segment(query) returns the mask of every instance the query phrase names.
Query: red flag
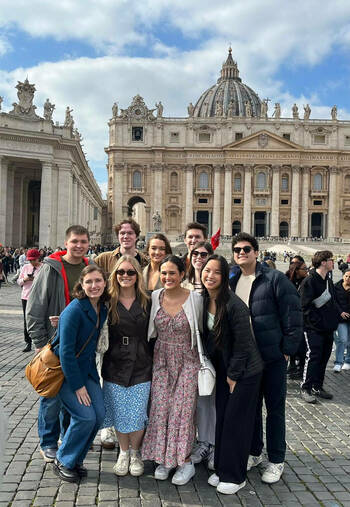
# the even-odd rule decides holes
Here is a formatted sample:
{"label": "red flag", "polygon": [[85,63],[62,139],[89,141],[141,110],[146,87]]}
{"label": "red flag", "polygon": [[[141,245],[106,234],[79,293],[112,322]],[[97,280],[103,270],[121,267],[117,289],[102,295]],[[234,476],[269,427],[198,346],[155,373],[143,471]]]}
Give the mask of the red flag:
{"label": "red flag", "polygon": [[211,244],[213,248],[214,252],[219,245],[220,241],[220,236],[221,228],[219,228],[217,232],[211,237]]}

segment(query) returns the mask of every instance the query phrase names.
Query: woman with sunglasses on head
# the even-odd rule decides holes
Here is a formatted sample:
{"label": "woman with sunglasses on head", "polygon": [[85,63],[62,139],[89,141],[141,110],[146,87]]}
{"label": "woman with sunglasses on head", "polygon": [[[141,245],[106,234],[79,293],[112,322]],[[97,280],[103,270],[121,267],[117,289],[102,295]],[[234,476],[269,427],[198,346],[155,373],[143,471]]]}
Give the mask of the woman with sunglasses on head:
{"label": "woman with sunglasses on head", "polygon": [[210,254],[211,256],[214,252],[211,244],[207,241],[201,241],[196,243],[190,254],[190,263],[187,276],[183,283],[182,282],[182,287],[186,288],[190,290],[195,290],[200,293],[202,292],[201,273],[202,268]]}
{"label": "woman with sunglasses on head", "polygon": [[247,465],[253,433],[260,384],[263,366],[257,346],[251,330],[249,311],[246,305],[229,288],[229,267],[225,258],[216,254],[209,257],[202,271],[202,282],[204,286],[204,297],[203,342],[216,370],[216,426],[214,463],[216,472],[209,477],[208,483],[224,494],[234,494],[246,484]]}
{"label": "woman with sunglasses on head", "polygon": [[193,291],[191,296],[190,291],[181,287],[181,283],[185,274],[185,265],[179,257],[170,255],[161,262],[160,275],[163,288],[152,292],[152,306],[148,334],[149,339],[156,338],[154,353],[150,416],[142,448],[143,459],[152,460],[158,464],[154,475],[157,480],[167,480],[171,469],[177,468],[171,483],[178,485],[184,485],[195,475],[195,469],[190,457],[195,435],[194,415],[196,407],[198,374],[200,363],[196,345],[195,322],[201,327],[202,313],[202,297]]}
{"label": "woman with sunglasses on head", "polygon": [[70,416],[70,422],[57,452],[53,467],[54,473],[63,480],[69,482],[76,482],[82,477],[87,476],[87,470],[83,466],[83,462],[103,421],[105,412],[101,388],[95,360],[97,343],[100,332],[107,317],[107,309],[104,303],[109,297],[106,287],[107,283],[105,274],[102,269],[93,264],[83,268],[78,282],[73,289],[74,300],[64,309],[60,316],[58,326],[57,335],[52,344],[54,352],[59,356],[61,365],[65,378],[58,395],[64,407]]}
{"label": "woman with sunglasses on head", "polygon": [[146,247],[146,251],[149,257],[150,262],[143,270],[143,276],[145,284],[147,290],[152,291],[156,289],[160,289],[162,286],[160,280],[160,273],[159,269],[161,261],[165,258],[166,255],[172,254],[172,250],[169,242],[165,235],[158,233],[152,236],[148,241]]}
{"label": "woman with sunglasses on head", "polygon": [[152,367],[152,358],[150,346],[147,340],[147,334],[150,306],[150,300],[145,288],[140,266],[136,258],[128,255],[124,255],[118,259],[109,279],[109,292],[111,297],[109,315],[109,347],[103,358],[102,371],[104,400],[106,409],[106,416],[102,427],[114,427],[117,433],[120,449],[120,453],[114,468],[115,475],[124,476],[129,472],[134,476],[143,475],[144,467],[139,451],[147,421],[147,409],[150,390]]}

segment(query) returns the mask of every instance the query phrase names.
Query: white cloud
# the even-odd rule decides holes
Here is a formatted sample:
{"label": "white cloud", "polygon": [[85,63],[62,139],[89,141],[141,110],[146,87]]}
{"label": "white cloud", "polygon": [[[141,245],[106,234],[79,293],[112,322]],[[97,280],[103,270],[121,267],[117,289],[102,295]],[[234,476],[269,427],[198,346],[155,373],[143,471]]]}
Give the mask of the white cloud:
{"label": "white cloud", "polygon": [[12,50],[11,44],[10,44],[8,40],[4,35],[0,35],[0,57]]}

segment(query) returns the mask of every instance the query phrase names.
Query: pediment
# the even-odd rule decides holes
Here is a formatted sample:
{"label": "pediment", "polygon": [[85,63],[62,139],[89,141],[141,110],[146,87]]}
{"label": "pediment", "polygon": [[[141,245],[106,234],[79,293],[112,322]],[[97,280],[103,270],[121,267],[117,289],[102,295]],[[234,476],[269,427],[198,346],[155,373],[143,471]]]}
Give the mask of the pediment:
{"label": "pediment", "polygon": [[284,138],[272,133],[265,130],[262,130],[242,139],[226,145],[223,149],[228,150],[269,150],[267,151],[274,150],[302,150],[302,147]]}

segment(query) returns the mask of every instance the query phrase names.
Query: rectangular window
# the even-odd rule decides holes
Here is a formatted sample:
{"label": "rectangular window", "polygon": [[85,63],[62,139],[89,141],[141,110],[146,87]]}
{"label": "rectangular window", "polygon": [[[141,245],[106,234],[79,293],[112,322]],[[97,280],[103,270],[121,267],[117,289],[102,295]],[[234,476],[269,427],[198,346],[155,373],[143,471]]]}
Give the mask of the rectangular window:
{"label": "rectangular window", "polygon": [[200,204],[204,204],[208,203],[208,199],[203,198],[199,198],[198,201]]}
{"label": "rectangular window", "polygon": [[285,199],[282,199],[281,201],[281,205],[288,205],[288,203],[289,201]]}
{"label": "rectangular window", "polygon": [[321,200],[314,200],[313,203],[313,205],[318,206],[322,206],[323,201]]}
{"label": "rectangular window", "polygon": [[98,208],[96,207],[94,207],[94,212],[93,219],[96,220],[98,219]]}
{"label": "rectangular window", "polygon": [[348,146],[350,145],[350,136],[345,136],[344,143],[347,147]]}
{"label": "rectangular window", "polygon": [[289,140],[290,140],[290,133],[283,133],[283,138]]}
{"label": "rectangular window", "polygon": [[243,133],[241,132],[236,132],[235,135],[235,140],[237,141],[242,139],[243,137]]}
{"label": "rectangular window", "polygon": [[143,127],[132,127],[132,141],[141,142],[143,141]]}
{"label": "rectangular window", "polygon": [[326,139],[325,135],[315,134],[314,137],[314,143],[317,144],[325,144],[326,140]]}
{"label": "rectangular window", "polygon": [[170,142],[179,142],[179,132],[170,132]]}
{"label": "rectangular window", "polygon": [[234,204],[241,204],[241,199],[234,199],[233,203],[234,201]]}
{"label": "rectangular window", "polygon": [[211,138],[211,137],[210,133],[206,133],[202,132],[203,133],[199,133],[198,138],[199,142],[210,142]]}

